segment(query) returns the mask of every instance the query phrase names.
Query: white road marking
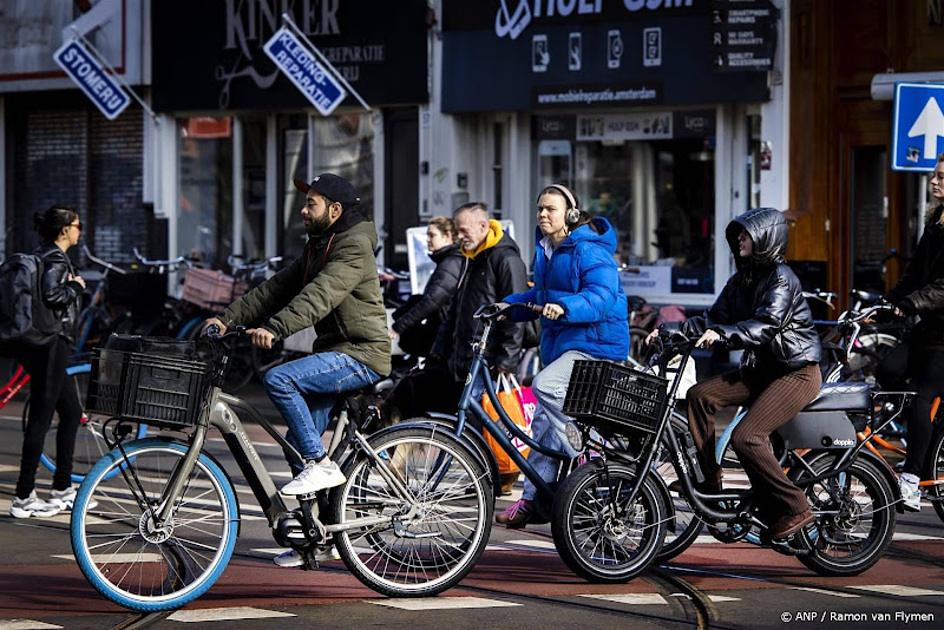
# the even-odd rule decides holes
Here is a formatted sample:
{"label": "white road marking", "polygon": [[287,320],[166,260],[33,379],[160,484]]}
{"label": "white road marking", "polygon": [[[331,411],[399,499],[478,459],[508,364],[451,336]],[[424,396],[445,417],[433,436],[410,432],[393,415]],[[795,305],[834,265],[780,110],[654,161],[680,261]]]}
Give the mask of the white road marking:
{"label": "white road marking", "polygon": [[741,601],[741,598],[725,596],[721,595],[710,595],[709,593],[708,597],[710,601],[715,602],[724,602],[737,601]]}
{"label": "white road marking", "polygon": [[596,594],[578,595],[581,597],[601,600],[630,605],[664,605],[668,604],[667,600],[660,594],[652,593],[631,593],[629,594]]}
{"label": "white road marking", "polygon": [[295,617],[296,615],[284,612],[248,607],[226,607],[220,608],[177,611],[167,619],[184,623],[195,623],[251,619],[280,618]]}
{"label": "white road marking", "polygon": [[531,539],[521,539],[519,540],[514,540],[504,541],[504,545],[514,545],[528,547],[545,550],[556,550],[554,542],[549,540]]}
{"label": "white road marking", "polygon": [[0,630],[53,630],[63,628],[61,626],[28,619],[12,619],[0,621]]}
{"label": "white road marking", "polygon": [[[92,561],[96,564],[106,564],[145,563],[159,563],[163,561],[161,555],[157,553],[143,553],[139,554],[133,553],[123,553],[109,554],[105,553],[103,554],[91,554]],[[57,554],[50,557],[73,561],[74,557],[73,554]]]}
{"label": "white road marking", "polygon": [[0,464],[0,472],[19,472],[19,466],[15,465],[4,464]]}
{"label": "white road marking", "polygon": [[489,599],[476,597],[432,597],[428,598],[395,599],[375,600],[364,600],[368,603],[409,611],[462,609],[477,608],[512,607],[522,606],[522,604],[500,600]]}
{"label": "white road marking", "polygon": [[805,587],[794,586],[788,587],[792,590],[797,590],[815,593],[842,598],[857,598],[861,597],[860,595],[818,588],[810,587]]}
{"label": "white road marking", "polygon": [[907,586],[901,585],[865,585],[861,586],[850,586],[847,588],[875,593],[899,596],[904,597],[929,596],[944,596],[944,591],[937,591]]}

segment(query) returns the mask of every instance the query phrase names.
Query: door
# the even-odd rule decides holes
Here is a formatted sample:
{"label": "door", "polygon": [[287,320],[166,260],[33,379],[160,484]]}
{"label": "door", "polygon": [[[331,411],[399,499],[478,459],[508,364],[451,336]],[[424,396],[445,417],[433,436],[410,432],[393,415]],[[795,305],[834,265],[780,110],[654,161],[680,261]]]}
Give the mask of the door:
{"label": "door", "polygon": [[384,122],[385,144],[385,212],[386,238],[383,246],[385,254],[380,257],[393,269],[403,270],[408,268],[408,253],[405,229],[419,225],[419,140],[418,107],[385,110]]}

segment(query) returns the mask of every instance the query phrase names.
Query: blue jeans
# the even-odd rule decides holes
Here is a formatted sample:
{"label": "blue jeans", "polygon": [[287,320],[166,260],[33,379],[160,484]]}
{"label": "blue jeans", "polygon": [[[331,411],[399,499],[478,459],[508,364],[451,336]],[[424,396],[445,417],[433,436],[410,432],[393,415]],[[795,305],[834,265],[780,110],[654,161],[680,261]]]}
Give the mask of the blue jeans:
{"label": "blue jeans", "polygon": [[[563,414],[562,410],[574,362],[578,360],[593,360],[591,355],[578,351],[567,351],[540,371],[535,377],[532,383],[532,389],[538,402],[532,422],[533,439],[543,446],[566,453],[571,459],[579,454],[571,448],[566,438],[565,427],[572,419]],[[556,481],[561,460],[544,455],[532,449],[528,456],[528,461],[542,479],[547,482],[552,483]],[[528,477],[524,477],[522,498],[526,500],[534,500],[538,490]]]}
{"label": "blue jeans", "polygon": [[263,382],[269,396],[288,424],[287,440],[305,460],[322,458],[327,454],[320,438],[328,426],[331,411],[341,393],[365,387],[378,381],[380,377],[372,370],[349,356],[338,352],[327,352],[312,355],[274,367],[264,374]]}

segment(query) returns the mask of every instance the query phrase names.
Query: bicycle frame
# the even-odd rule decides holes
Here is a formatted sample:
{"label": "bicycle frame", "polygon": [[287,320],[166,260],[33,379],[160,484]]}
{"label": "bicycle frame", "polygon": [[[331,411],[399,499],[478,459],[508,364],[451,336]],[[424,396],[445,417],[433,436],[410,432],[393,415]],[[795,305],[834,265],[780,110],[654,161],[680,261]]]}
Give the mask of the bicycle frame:
{"label": "bicycle frame", "polygon": [[[526,476],[545,497],[553,496],[553,490],[547,482],[543,480],[534,468],[512,443],[512,437],[516,437],[533,450],[563,462],[570,460],[570,456],[566,453],[545,447],[526,435],[509,417],[498,400],[494,385],[488,373],[489,367],[484,355],[493,322],[487,319],[481,339],[474,344],[473,359],[458,405],[455,435],[461,439],[470,412]],[[493,420],[484,410],[481,403],[472,397],[474,385],[481,376],[488,398],[499,416],[498,421]]]}
{"label": "bicycle frame", "polygon": [[[162,495],[159,507],[152,514],[156,527],[172,518],[176,500],[185,487],[205,444],[207,431],[211,427],[219,430],[265,515],[271,528],[275,528],[281,518],[290,512],[275,486],[273,479],[247,434],[240,418],[241,413],[260,425],[282,448],[289,462],[303,465],[303,459],[272,424],[239,398],[222,392],[218,387],[214,387],[206,407],[190,439],[188,451],[171,475]],[[350,520],[342,524],[321,524],[313,514],[314,522],[305,524],[309,536],[317,542],[320,529],[321,538],[334,532],[390,523],[390,517],[369,517]],[[399,479],[384,465],[378,465],[378,471],[402,499],[409,503],[412,509],[403,518],[412,517],[419,508]],[[361,449],[377,462],[383,461],[369,445],[366,437],[350,425],[338,424],[337,433],[350,429],[354,440]],[[341,440],[333,440],[328,456],[333,456]],[[302,501],[311,501],[306,497],[298,497]]]}

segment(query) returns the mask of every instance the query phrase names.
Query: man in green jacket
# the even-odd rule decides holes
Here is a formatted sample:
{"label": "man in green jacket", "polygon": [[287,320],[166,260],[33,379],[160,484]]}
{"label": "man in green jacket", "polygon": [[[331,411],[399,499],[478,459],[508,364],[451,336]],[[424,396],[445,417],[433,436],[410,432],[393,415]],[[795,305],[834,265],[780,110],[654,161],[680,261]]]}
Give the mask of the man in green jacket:
{"label": "man in green jacket", "polygon": [[340,393],[368,386],[391,372],[390,341],[374,255],[378,235],[372,222],[356,209],[359,199],[351,183],[335,174],[322,174],[308,184],[295,179],[295,186],[308,196],[301,213],[309,239],[301,258],[229,306],[221,316],[204,323],[218,325],[224,333],[228,326],[245,325],[255,347],[271,348],[273,342],[314,325],[317,336],[311,355],[270,369],[263,378],[268,394],[288,424],[287,440],[305,460],[304,468],[293,470],[295,477],[280,490],[287,495],[304,495],[342,484],[346,480],[336,463],[330,461],[320,438],[327,427],[330,412]]}

